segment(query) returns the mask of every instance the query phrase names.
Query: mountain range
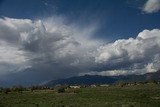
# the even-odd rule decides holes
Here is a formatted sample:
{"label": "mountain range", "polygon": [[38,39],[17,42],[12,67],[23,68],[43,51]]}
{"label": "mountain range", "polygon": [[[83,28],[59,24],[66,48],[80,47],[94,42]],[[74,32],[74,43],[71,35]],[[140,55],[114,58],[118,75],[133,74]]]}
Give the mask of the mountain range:
{"label": "mountain range", "polygon": [[46,83],[45,85],[50,86],[54,86],[58,84],[64,85],[62,84],[73,85],[83,85],[81,84],[85,85],[98,84],[113,84],[121,81],[128,82],[141,82],[153,80],[159,81],[160,79],[160,70],[156,72],[153,72],[140,75],[127,75],[111,76],[106,76],[92,75],[88,75],[80,76],[72,77],[64,79],[62,79],[52,80]]}

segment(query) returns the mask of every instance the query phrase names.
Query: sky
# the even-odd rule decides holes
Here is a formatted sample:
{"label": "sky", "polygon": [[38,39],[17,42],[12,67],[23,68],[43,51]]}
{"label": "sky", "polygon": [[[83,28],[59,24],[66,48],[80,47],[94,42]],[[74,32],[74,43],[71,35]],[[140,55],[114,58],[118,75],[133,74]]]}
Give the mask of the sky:
{"label": "sky", "polygon": [[24,85],[28,86],[36,84],[42,84],[48,81],[61,78],[66,78],[74,76],[89,75],[115,76],[119,75],[140,74],[151,72],[155,72],[160,69],[160,15],[160,0],[24,0],[0,0],[0,86]]}

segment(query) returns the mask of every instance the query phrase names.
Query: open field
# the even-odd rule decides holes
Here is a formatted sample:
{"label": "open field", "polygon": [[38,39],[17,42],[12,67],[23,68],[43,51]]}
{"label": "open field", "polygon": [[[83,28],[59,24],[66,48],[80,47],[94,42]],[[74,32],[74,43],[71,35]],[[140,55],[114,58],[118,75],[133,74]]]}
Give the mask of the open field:
{"label": "open field", "polygon": [[143,85],[126,86],[122,87],[118,86],[100,87],[90,88],[71,89],[67,89],[64,93],[58,93],[53,90],[36,90],[32,92],[30,91],[24,91],[21,93],[15,92],[11,92],[7,94],[3,93],[0,93],[0,107],[160,107],[160,85],[158,84],[141,84]]}

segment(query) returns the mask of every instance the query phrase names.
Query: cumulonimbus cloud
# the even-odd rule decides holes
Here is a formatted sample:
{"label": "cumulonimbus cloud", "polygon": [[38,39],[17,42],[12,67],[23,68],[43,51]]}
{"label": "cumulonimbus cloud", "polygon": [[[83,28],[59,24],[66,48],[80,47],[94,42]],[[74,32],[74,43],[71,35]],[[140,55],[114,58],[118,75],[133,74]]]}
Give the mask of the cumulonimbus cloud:
{"label": "cumulonimbus cloud", "polygon": [[63,23],[64,19],[55,16],[53,19],[53,17],[47,18],[43,20],[18,19],[8,18],[1,18],[0,21],[0,58],[1,71],[0,75],[3,74],[22,72],[26,69],[30,68],[31,69],[33,68],[40,72],[52,72],[52,75],[56,77],[56,78],[71,74],[75,75],[77,72],[88,70],[89,67],[93,65],[94,59],[94,50],[102,43],[89,38],[95,30],[94,26],[87,26],[87,30],[80,28],[74,26],[76,25],[69,24],[71,25],[66,25]]}
{"label": "cumulonimbus cloud", "polygon": [[160,9],[160,0],[148,0],[145,4],[142,9],[145,13],[154,13],[159,11]]}

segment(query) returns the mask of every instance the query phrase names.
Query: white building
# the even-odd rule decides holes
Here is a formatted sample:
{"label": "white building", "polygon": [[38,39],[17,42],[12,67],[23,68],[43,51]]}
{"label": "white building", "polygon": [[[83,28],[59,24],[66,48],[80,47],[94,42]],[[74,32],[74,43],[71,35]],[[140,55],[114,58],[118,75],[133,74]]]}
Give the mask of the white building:
{"label": "white building", "polygon": [[68,86],[71,88],[75,88],[73,89],[80,88],[80,86],[79,86]]}

